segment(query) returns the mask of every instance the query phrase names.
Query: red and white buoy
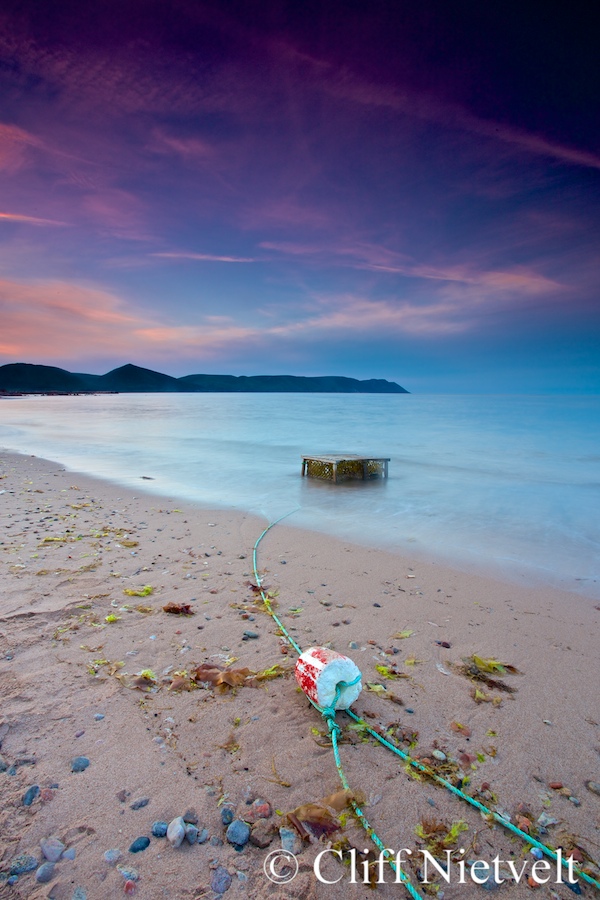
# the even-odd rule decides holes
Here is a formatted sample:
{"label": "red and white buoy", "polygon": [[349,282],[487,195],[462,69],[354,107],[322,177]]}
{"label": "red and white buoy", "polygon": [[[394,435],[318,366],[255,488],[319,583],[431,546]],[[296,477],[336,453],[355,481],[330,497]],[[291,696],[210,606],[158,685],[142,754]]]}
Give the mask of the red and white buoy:
{"label": "red and white buoy", "polygon": [[362,689],[361,672],[351,659],[330,649],[319,647],[312,647],[302,653],[296,662],[295,675],[297,682],[308,698],[321,707],[330,707],[334,704],[338,685],[343,683],[334,709],[343,710],[349,708],[359,695]]}

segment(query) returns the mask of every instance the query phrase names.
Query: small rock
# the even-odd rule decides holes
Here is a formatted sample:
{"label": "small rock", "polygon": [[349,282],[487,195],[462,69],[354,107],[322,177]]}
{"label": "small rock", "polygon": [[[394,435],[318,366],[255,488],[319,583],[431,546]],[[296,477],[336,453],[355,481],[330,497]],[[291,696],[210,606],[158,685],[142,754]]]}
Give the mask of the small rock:
{"label": "small rock", "polygon": [[222,847],[224,843],[217,835],[213,835],[210,839],[210,845],[213,846],[218,847]]}
{"label": "small rock", "polygon": [[75,738],[79,738],[85,734],[85,730],[80,730],[75,733]]}
{"label": "small rock", "polygon": [[248,842],[250,834],[250,826],[245,822],[239,819],[235,819],[227,828],[226,835],[227,841],[237,848],[245,846]]}
{"label": "small rock", "polygon": [[359,649],[359,647],[358,643],[354,641],[350,641],[347,648],[355,650]]}
{"label": "small rock", "polygon": [[94,715],[94,720],[96,721],[100,721],[104,719],[105,717],[105,715],[101,713],[97,713],[95,714]]}
{"label": "small rock", "polygon": [[130,809],[137,810],[147,806],[151,799],[147,797],[143,797],[136,800],[130,804]]}
{"label": "small rock", "polygon": [[414,710],[413,708],[405,707],[405,712],[409,714],[414,714]]}
{"label": "small rock", "polygon": [[150,844],[150,839],[146,836],[141,836],[134,840],[132,844],[130,845],[129,850],[130,853],[136,853],[144,851]]}
{"label": "small rock", "polygon": [[129,879],[124,882],[124,893],[127,895],[131,895],[135,894],[136,890],[136,885],[135,881]]}
{"label": "small rock", "polygon": [[244,634],[243,635],[242,640],[258,639],[259,638],[259,634],[253,631],[249,631],[247,630],[242,633]]}
{"label": "small rock", "polygon": [[28,807],[31,806],[34,801],[40,793],[40,789],[38,785],[30,786],[23,796],[22,800],[23,804]]}
{"label": "small rock", "polygon": [[43,839],[40,843],[42,853],[46,860],[53,862],[57,862],[61,857],[66,845],[56,838],[50,837],[51,838]]}
{"label": "small rock", "polygon": [[76,849],[74,848],[68,848],[68,849],[64,851],[61,858],[66,859],[72,861],[76,858]]}
{"label": "small rock", "polygon": [[302,849],[302,842],[299,836],[295,830],[283,826],[279,828],[279,833],[281,841],[282,849],[295,855],[298,855]]}
{"label": "small rock", "polygon": [[568,798],[571,803],[577,807],[581,805],[581,801],[577,798],[574,796],[569,796]]}
{"label": "small rock", "polygon": [[16,884],[18,881],[18,876],[16,875],[12,875],[7,878],[7,884],[12,885]]}
{"label": "small rock", "polygon": [[432,756],[439,761],[443,762],[447,760],[447,758],[446,754],[442,751],[438,749],[434,749],[432,752]]}
{"label": "small rock", "polygon": [[541,849],[537,847],[532,847],[530,851],[531,856],[533,856],[536,860],[540,860],[543,859],[543,855],[544,855]]}
{"label": "small rock", "polygon": [[90,765],[90,761],[87,757],[83,756],[77,756],[72,760],[71,764],[71,768],[72,772],[83,772]]}
{"label": "small rock", "polygon": [[559,790],[563,788],[563,784],[564,783],[555,781],[556,782],[550,782],[549,785],[550,788],[555,790]]}
{"label": "small rock", "polygon": [[134,882],[137,882],[139,879],[139,874],[137,870],[131,867],[124,865],[117,865],[117,871],[122,875],[124,879]]}
{"label": "small rock", "polygon": [[118,848],[114,848],[104,852],[104,858],[106,862],[110,865],[115,865],[121,857],[121,852]]}
{"label": "small rock", "polygon": [[196,843],[199,834],[199,830],[197,826],[193,824],[186,823],[185,830],[185,837],[189,844],[192,845]]}
{"label": "small rock", "polygon": [[541,827],[545,828],[549,826],[558,824],[559,820],[553,817],[544,811],[538,818],[537,822]]}
{"label": "small rock", "polygon": [[600,783],[591,780],[585,782],[585,785],[588,790],[593,793],[600,796]]}
{"label": "small rock", "polygon": [[227,806],[223,806],[221,810],[221,820],[223,825],[227,826],[232,823],[235,813],[233,807]]}
{"label": "small rock", "polygon": [[168,827],[167,834],[167,838],[173,847],[176,848],[181,845],[185,837],[186,831],[183,817],[179,816],[172,820]]}
{"label": "small rock", "polygon": [[6,771],[8,767],[8,765],[3,757],[0,754],[0,773],[2,773]]}
{"label": "small rock", "polygon": [[199,821],[199,817],[197,812],[194,808],[190,808],[183,814],[182,818],[186,824],[198,825]]}
{"label": "small rock", "polygon": [[257,798],[251,805],[244,816],[244,820],[252,824],[256,822],[260,819],[268,819],[272,814],[271,804],[266,800],[262,798]]}
{"label": "small rock", "polygon": [[130,795],[130,792],[125,789],[123,789],[117,793],[116,798],[120,801],[118,802],[124,803]]}
{"label": "small rock", "polygon": [[152,835],[158,838],[166,837],[168,829],[168,823],[164,821],[155,821],[152,825],[152,830],[151,828]]}
{"label": "small rock", "polygon": [[27,854],[20,854],[12,860],[9,869],[10,875],[21,875],[32,871],[37,868],[39,863],[37,858]]}
{"label": "small rock", "polygon": [[79,886],[75,888],[72,896],[72,900],[87,900],[87,893],[84,888]]}
{"label": "small rock", "polygon": [[37,870],[35,876],[37,882],[42,883],[47,883],[52,880],[54,876],[54,872],[55,864],[52,862],[44,862]]}
{"label": "small rock", "polygon": [[229,873],[224,867],[219,865],[214,872],[211,878],[211,887],[213,891],[218,894],[223,894],[228,890],[232,883],[232,879]]}
{"label": "small rock", "polygon": [[208,828],[203,828],[198,835],[197,839],[197,843],[201,844],[206,842],[208,838],[209,834],[209,832]]}
{"label": "small rock", "polygon": [[264,819],[260,819],[252,828],[249,840],[251,844],[259,848],[263,849],[267,847],[272,843],[274,836],[274,826]]}

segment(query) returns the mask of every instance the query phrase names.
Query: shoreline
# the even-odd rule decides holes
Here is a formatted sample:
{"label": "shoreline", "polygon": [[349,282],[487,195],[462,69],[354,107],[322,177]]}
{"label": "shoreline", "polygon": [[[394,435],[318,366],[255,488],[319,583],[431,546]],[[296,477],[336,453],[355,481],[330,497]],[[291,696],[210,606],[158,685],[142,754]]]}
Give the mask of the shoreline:
{"label": "shoreline", "polygon": [[[0,882],[0,896],[71,898],[77,885],[93,900],[122,894],[124,877],[103,859],[104,851],[119,847],[123,863],[139,869],[139,898],[216,896],[211,886],[216,859],[233,879],[227,895],[275,896],[261,868],[268,850],[249,845],[239,854],[226,841],[219,809],[230,802],[241,816],[249,796],[268,799],[274,814],[266,822],[283,823],[274,810],[289,811],[340,789],[331,750],[322,745],[324,723],[297,692],[293,677],[280,677],[256,687],[170,691],[172,673],[208,662],[260,671],[293,664],[271,619],[254,608],[252,548],[267,522],[235,510],[211,510],[74,473],[38,457],[0,453],[2,532],[0,550],[5,566],[0,613],[1,754],[10,767],[21,757],[13,776],[0,771],[6,802],[0,818],[0,868],[20,853],[39,853],[39,841],[53,834],[78,849],[75,861],[60,860],[50,885],[36,884],[33,874],[21,875],[13,887]],[[585,853],[597,859],[600,798],[585,786],[596,779],[600,738],[592,707],[597,694],[597,610],[585,595],[543,587],[523,587],[280,523],[269,532],[259,546],[258,565],[266,586],[276,595],[277,612],[302,647],[328,644],[352,657],[373,689],[363,691],[354,708],[371,723],[415,745],[410,753],[428,759],[435,748],[471,778],[470,790],[483,790],[514,818],[549,814],[558,821],[543,838],[556,846],[560,832],[576,835]],[[522,847],[441,788],[411,779],[392,754],[348,731],[340,750],[350,784],[365,793],[367,818],[391,848],[418,848],[415,827],[431,818],[448,824],[464,818],[469,830],[462,839],[474,858],[518,859]],[[175,849],[155,837],[146,851],[133,856],[126,848],[158,819],[170,820],[192,807],[209,836],[205,844]],[[318,884],[311,865],[322,845],[307,845],[299,857],[300,872],[281,897],[365,897],[364,885]],[[473,700],[474,684],[457,670],[473,654],[506,662],[524,674],[505,677],[514,694],[483,688],[486,700]],[[445,898],[480,896],[481,886],[443,885]],[[188,602],[195,613],[190,618],[165,614],[163,604]],[[150,691],[130,683],[145,668],[157,674]],[[370,843],[350,820],[344,831],[357,848]],[[83,753],[91,762],[83,773],[71,773],[70,760]],[[347,871],[332,860],[322,869],[332,880]],[[123,594],[150,584],[154,591],[140,600]],[[21,799],[33,784],[41,790],[29,807]],[[509,884],[510,897],[526,896],[527,885]],[[378,897],[397,896],[397,887],[381,884]],[[399,671],[400,679],[384,676],[376,665]],[[131,803],[147,797],[149,804],[132,810]],[[572,893],[559,885],[554,889],[561,899]],[[281,846],[276,834],[269,849]]]}
{"label": "shoreline", "polygon": [[[411,538],[400,538],[387,544],[368,531],[359,536],[355,533],[341,534],[319,529],[314,522],[297,524],[293,516],[295,512],[302,513],[302,507],[284,514],[285,526],[304,534],[319,534],[326,540],[350,543],[365,550],[376,550],[393,555],[410,557],[421,564],[434,565],[519,588],[538,590],[549,590],[576,594],[594,603],[600,601],[600,583],[594,575],[560,575],[541,567],[508,558],[502,560],[482,557],[479,552],[472,555],[463,552],[460,556],[452,550],[446,552],[422,545],[421,541]],[[169,491],[167,486],[161,486],[158,476],[135,476],[140,481],[136,485],[134,476],[128,475],[119,480],[113,473],[100,475],[78,469],[58,460],[14,450],[3,450],[0,446],[0,458],[12,456],[44,460],[78,477],[135,494],[139,492],[146,496],[157,500],[168,497],[174,502],[190,504],[196,509],[250,517],[262,522],[265,518],[258,511],[226,504],[203,503],[196,498],[185,498],[180,490]]]}

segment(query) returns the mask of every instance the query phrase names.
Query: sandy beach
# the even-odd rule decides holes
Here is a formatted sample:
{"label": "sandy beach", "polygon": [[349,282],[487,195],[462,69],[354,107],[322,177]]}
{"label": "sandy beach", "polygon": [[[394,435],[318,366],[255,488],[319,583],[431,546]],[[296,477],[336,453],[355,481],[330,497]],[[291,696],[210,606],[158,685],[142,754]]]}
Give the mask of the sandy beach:
{"label": "sandy beach", "polygon": [[[142,900],[228,897],[348,898],[409,896],[388,867],[376,894],[331,853],[323,855],[318,879],[314,861],[324,848],[373,847],[348,808],[338,814],[329,837],[299,840],[298,875],[286,885],[271,884],[263,869],[267,854],[282,847],[280,827],[292,828],[286,815],[307,803],[318,803],[341,788],[325,723],[299,690],[293,675],[295,656],[253,589],[252,547],[268,522],[235,511],[206,509],[142,492],[135,492],[68,471],[42,458],[0,454],[0,692],[0,788],[0,898],[105,900],[132,892]],[[380,733],[549,846],[562,849],[597,879],[600,854],[598,601],[556,589],[514,585],[295,529],[288,521],[271,528],[258,547],[258,569],[279,617],[302,648],[327,645],[353,659],[362,672],[364,689],[352,709]],[[341,713],[341,760],[350,785],[383,844],[410,859],[404,868],[421,896],[477,898],[485,888],[452,867],[450,884],[430,868],[430,884],[423,884],[423,851],[464,850],[463,860],[498,860],[506,897],[572,897],[551,868],[545,886],[527,884],[533,861],[528,845],[430,780],[413,778],[404,764]],[[152,833],[153,822],[170,822],[179,816],[198,830],[179,847]],[[227,814],[252,826],[250,841],[238,849],[227,839]],[[68,854],[36,877],[45,861],[40,842],[58,838]],[[165,612],[167,604],[189,608],[190,616]],[[150,844],[136,854],[128,848],[143,836]],[[526,875],[517,883],[512,873],[527,862]],[[473,656],[489,666],[474,668]]]}

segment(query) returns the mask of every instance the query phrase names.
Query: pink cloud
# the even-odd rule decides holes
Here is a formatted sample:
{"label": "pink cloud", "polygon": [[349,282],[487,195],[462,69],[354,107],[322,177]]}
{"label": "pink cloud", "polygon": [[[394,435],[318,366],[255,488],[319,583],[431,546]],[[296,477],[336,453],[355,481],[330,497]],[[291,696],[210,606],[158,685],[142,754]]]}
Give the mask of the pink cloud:
{"label": "pink cloud", "polygon": [[0,123],[0,169],[10,173],[18,171],[26,162],[28,150],[32,148],[40,148],[43,144],[35,136],[16,126]]}
{"label": "pink cloud", "polygon": [[535,134],[491,120],[480,118],[458,104],[447,103],[430,94],[373,83],[359,77],[346,68],[340,69],[328,62],[296,51],[293,47],[281,43],[273,46],[273,50],[285,61],[295,64],[302,69],[305,83],[309,83],[336,98],[363,106],[391,109],[403,115],[451,128],[455,128],[509,144],[531,154],[553,158],[563,163],[596,169],[600,169],[600,155],[568,146]]}
{"label": "pink cloud", "polygon": [[229,256],[223,256],[181,251],[175,251],[173,252],[158,252],[150,254],[150,256],[177,260],[188,260],[221,262],[232,263],[251,263],[259,261],[254,258],[237,257]]}
{"label": "pink cloud", "polygon": [[17,222],[41,226],[65,226],[67,223],[61,221],[35,217],[14,213],[0,212],[0,220]]}

